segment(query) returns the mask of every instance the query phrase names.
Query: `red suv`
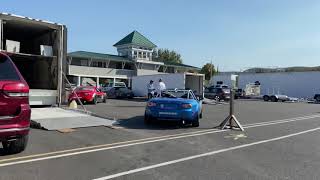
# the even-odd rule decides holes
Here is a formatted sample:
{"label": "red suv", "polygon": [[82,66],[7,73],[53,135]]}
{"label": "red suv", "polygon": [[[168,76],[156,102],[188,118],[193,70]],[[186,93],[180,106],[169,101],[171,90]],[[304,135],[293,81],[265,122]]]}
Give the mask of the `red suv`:
{"label": "red suv", "polygon": [[26,147],[28,138],[30,123],[31,110],[29,104],[29,89],[28,85],[12,61],[7,55],[0,52],[0,143],[1,141],[5,152],[12,153],[17,153],[23,151]]}

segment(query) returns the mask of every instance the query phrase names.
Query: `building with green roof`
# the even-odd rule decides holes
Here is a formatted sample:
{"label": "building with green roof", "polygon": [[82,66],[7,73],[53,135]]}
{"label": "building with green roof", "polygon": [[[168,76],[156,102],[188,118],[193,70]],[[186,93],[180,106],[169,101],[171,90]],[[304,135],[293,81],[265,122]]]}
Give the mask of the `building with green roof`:
{"label": "building with green roof", "polygon": [[112,82],[121,81],[126,82],[129,87],[131,83],[131,79],[133,76],[148,75],[170,73],[181,73],[189,71],[198,71],[199,68],[183,64],[169,63],[159,62],[152,59],[157,46],[147,38],[137,31],[134,31],[129,34],[113,45],[117,50],[118,54],[116,55],[102,53],[83,51],[77,51],[68,53],[68,77],[70,82],[76,85],[83,85],[95,83],[97,86]]}

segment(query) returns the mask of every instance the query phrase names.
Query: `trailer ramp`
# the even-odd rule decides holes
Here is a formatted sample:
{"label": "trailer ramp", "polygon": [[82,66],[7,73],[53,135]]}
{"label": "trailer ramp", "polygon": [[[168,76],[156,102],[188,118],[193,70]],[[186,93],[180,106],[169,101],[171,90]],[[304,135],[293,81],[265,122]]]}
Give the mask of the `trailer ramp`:
{"label": "trailer ramp", "polygon": [[66,129],[91,127],[100,126],[112,126],[112,124],[116,121],[112,120],[106,119],[93,116],[69,110],[67,110],[59,108],[32,108],[31,119],[33,121],[40,125],[41,128],[48,130],[55,130]]}

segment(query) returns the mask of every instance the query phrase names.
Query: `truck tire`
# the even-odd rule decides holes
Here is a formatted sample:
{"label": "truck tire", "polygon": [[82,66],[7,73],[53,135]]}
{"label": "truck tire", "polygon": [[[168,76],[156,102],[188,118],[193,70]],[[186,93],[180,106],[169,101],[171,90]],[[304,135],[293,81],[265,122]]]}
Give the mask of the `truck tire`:
{"label": "truck tire", "polygon": [[9,142],[4,142],[2,143],[3,145],[4,150],[9,154],[12,154],[19,153],[25,150],[26,147],[28,142],[28,135],[26,135],[21,137],[16,140]]}
{"label": "truck tire", "polygon": [[320,102],[320,96],[316,96],[315,99],[317,102]]}
{"label": "truck tire", "polygon": [[278,98],[275,96],[271,96],[270,98],[272,102],[278,102]]}
{"label": "truck tire", "polygon": [[264,95],[263,98],[264,101],[269,101],[270,99],[271,98],[267,95]]}

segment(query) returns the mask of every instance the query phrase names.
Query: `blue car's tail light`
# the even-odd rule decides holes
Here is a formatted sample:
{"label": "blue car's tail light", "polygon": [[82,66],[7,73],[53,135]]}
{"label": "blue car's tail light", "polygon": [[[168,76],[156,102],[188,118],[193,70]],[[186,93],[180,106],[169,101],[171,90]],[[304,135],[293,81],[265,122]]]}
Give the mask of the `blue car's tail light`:
{"label": "blue car's tail light", "polygon": [[148,102],[147,105],[149,107],[155,107],[157,104],[153,102]]}
{"label": "blue car's tail light", "polygon": [[188,109],[192,108],[192,104],[182,104],[182,108],[187,109]]}

